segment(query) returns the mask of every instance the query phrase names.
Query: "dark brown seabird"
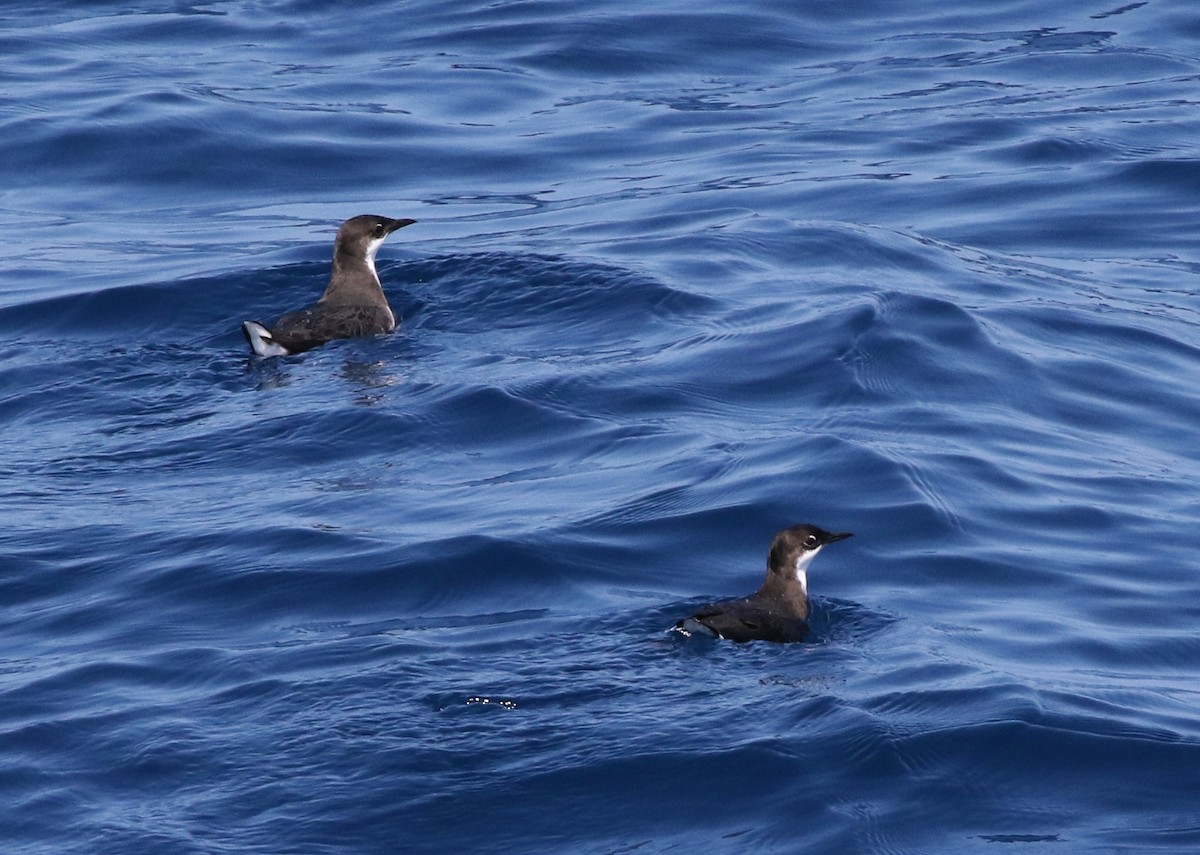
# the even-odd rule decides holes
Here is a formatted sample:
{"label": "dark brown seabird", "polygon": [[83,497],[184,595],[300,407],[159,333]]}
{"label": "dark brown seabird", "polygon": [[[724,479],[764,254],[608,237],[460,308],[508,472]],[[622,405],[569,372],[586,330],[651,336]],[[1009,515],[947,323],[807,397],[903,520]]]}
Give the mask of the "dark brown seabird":
{"label": "dark brown seabird", "polygon": [[718,602],[702,607],[694,615],[675,624],[674,629],[685,635],[700,634],[715,636],[737,642],[760,640],[786,643],[803,641],[807,635],[809,610],[807,584],[807,569],[820,550],[827,544],[853,536],[850,532],[831,533],[811,524],[801,524],[784,529],[776,534],[771,544],[765,581],[757,592],[745,598]]}
{"label": "dark brown seabird", "polygon": [[260,356],[276,356],[300,353],[335,339],[374,335],[392,331],[396,326],[396,319],[383,292],[374,264],[375,254],[387,236],[398,229],[416,222],[412,219],[395,219],[374,215],[360,215],[343,222],[336,235],[330,281],[322,297],[313,306],[285,314],[270,329],[257,321],[244,321],[243,330],[254,352]]}

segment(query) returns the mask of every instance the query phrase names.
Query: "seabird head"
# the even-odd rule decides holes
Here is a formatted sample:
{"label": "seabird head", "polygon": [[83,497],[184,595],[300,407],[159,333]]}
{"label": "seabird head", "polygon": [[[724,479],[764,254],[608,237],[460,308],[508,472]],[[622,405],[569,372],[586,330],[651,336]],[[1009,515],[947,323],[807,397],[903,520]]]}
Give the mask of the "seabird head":
{"label": "seabird head", "polygon": [[774,576],[784,580],[795,580],[807,594],[807,569],[820,550],[827,544],[853,536],[851,532],[842,532],[832,533],[810,524],[800,524],[784,529],[776,534],[771,545],[768,558],[768,581]]}
{"label": "seabird head", "polygon": [[374,255],[387,236],[398,229],[416,222],[412,219],[394,219],[377,215],[359,215],[345,221],[340,227],[336,235],[334,255],[335,262],[347,262],[362,261],[374,272]]}

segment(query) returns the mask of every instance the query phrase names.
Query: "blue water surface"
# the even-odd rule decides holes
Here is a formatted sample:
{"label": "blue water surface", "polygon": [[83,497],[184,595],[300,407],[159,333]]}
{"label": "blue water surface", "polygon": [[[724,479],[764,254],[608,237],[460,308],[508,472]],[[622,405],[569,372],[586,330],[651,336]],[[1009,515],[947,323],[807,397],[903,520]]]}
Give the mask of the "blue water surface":
{"label": "blue water surface", "polygon": [[[0,851],[28,853],[863,852],[892,853],[1193,852],[1200,848],[1200,399],[1200,7],[1185,2],[705,2],[117,2],[0,10]],[[294,358],[252,359],[238,327],[309,303],[323,290],[336,225],[359,212],[418,219],[380,251],[378,271],[403,326],[391,336],[338,342]],[[756,588],[773,531],[799,521],[856,533],[814,563],[812,643],[738,645],[666,632],[695,605]]]}

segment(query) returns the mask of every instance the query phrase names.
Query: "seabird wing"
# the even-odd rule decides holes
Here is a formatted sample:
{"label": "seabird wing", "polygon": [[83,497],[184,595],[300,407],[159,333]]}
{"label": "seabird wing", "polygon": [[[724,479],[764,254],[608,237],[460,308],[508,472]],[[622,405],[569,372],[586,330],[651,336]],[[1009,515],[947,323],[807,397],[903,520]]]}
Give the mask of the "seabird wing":
{"label": "seabird wing", "polygon": [[287,349],[288,353],[298,353],[336,339],[352,338],[389,332],[393,327],[393,317],[381,307],[353,305],[341,306],[320,305],[284,315],[271,331],[275,341]]}
{"label": "seabird wing", "polygon": [[702,608],[688,620],[705,628],[710,632],[722,638],[738,643],[754,640],[785,642],[801,641],[805,636],[805,624],[794,618],[764,609],[744,600],[713,604]]}

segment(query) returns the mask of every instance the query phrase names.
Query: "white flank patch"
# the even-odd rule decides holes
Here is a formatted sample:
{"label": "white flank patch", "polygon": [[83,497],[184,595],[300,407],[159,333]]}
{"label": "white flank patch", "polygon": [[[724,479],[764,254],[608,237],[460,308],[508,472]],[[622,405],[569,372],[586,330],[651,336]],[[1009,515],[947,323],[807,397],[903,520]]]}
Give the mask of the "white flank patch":
{"label": "white flank patch", "polygon": [[269,331],[259,323],[252,321],[246,321],[243,325],[250,340],[251,346],[256,354],[263,357],[280,356],[290,355],[288,350],[273,340]]}

